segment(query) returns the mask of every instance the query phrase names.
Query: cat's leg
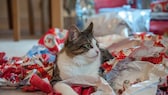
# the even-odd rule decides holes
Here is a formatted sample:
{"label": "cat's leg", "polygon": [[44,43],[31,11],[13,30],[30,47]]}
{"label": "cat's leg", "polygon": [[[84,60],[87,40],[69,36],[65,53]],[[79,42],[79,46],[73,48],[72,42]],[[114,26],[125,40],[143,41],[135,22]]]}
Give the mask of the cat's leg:
{"label": "cat's leg", "polygon": [[56,83],[54,86],[53,86],[55,91],[56,91],[62,94],[63,95],[78,95],[70,86],[65,83],[61,82]]}

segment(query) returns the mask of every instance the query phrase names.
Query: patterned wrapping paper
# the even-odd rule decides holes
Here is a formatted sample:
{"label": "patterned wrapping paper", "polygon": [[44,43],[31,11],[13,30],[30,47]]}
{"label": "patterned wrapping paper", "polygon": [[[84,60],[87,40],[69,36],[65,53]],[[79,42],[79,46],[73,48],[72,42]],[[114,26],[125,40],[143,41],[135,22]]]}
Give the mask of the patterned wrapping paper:
{"label": "patterned wrapping paper", "polygon": [[38,43],[41,45],[45,46],[47,48],[52,52],[56,54],[58,52],[63,48],[64,42],[68,34],[68,30],[56,28],[51,28],[53,29],[49,29],[49,31],[40,39]]}
{"label": "patterned wrapping paper", "polygon": [[[109,84],[110,84],[115,91],[117,95],[140,95],[144,94],[157,95],[163,95],[161,94],[156,94],[157,90],[157,86],[159,82],[159,78],[161,78],[167,75],[168,75],[167,68],[168,64],[167,59],[168,61],[167,51],[168,51],[167,47],[168,39],[162,36],[144,33],[139,33],[141,34],[136,34],[130,39],[134,41],[138,41],[139,42],[133,45],[135,46],[130,47],[120,48],[120,50],[110,52],[113,53],[111,54],[115,57],[114,59],[104,63],[102,66],[105,70],[104,75]],[[110,47],[113,48],[117,48],[116,46],[120,47],[120,43],[116,43],[119,45],[110,45],[116,47]],[[155,94],[151,94],[150,91],[153,93]],[[132,43],[131,41],[129,42]],[[154,78],[152,77],[155,76]]]}
{"label": "patterned wrapping paper", "polygon": [[168,93],[168,76],[167,76],[160,78],[158,86],[157,93],[156,95],[167,95]]}
{"label": "patterned wrapping paper", "polygon": [[[52,73],[49,73],[53,70],[52,69],[55,59],[55,55],[52,54],[46,49],[41,50],[37,49],[35,54],[34,52],[33,54],[32,51],[30,49],[29,53],[31,52],[31,56],[28,56],[29,54],[25,56],[23,57],[16,57],[8,58],[6,61],[5,57],[6,58],[4,54],[4,56],[0,58],[3,62],[3,60],[5,61],[0,64],[0,86],[12,86],[29,85],[28,80],[31,76],[34,73],[38,74],[42,78],[46,78],[51,79]],[[40,46],[34,46],[40,48],[42,47]],[[41,52],[39,53],[37,53],[37,52]],[[45,51],[46,50],[48,51]]]}
{"label": "patterned wrapping paper", "polygon": [[[56,57],[57,53],[62,49],[64,42],[67,36],[67,30],[54,29],[50,29],[41,39],[39,39],[38,45],[34,45],[27,53],[25,56],[21,57],[16,57],[8,58],[3,51],[0,54],[0,87],[19,87],[21,86],[23,91],[35,91],[40,90],[49,95],[62,95],[52,90],[52,85],[50,85],[49,81],[51,78],[52,74],[52,70]],[[75,85],[71,85],[71,86],[75,91],[81,95],[89,95],[94,92],[95,92],[95,90],[94,86],[97,85],[101,85],[100,91],[96,92],[98,94],[103,93],[103,90],[108,93],[112,93],[111,87],[103,80],[101,78],[96,81],[91,77],[88,81],[87,77],[82,76],[84,77],[73,78],[75,79],[67,80],[68,81],[72,81],[67,83],[74,83],[81,80],[85,80],[86,79],[87,81],[83,83],[86,84],[90,82],[91,85],[85,86],[87,85],[83,86],[82,84]],[[108,89],[104,89],[104,87],[106,88]]]}
{"label": "patterned wrapping paper", "polygon": [[155,1],[150,4],[150,9],[151,7],[152,12],[168,12],[168,0],[157,0]]}
{"label": "patterned wrapping paper", "polygon": [[[129,38],[139,43],[126,48],[121,48],[115,51],[110,52],[115,58],[101,65],[104,69],[104,76],[108,82],[115,91],[114,95],[139,95],[141,91],[141,93],[148,93],[152,91],[158,95],[166,95],[162,88],[167,88],[167,78],[168,72],[167,74],[168,60],[168,40],[162,36],[156,35],[149,35],[145,33],[139,33],[141,34],[136,34],[132,37]],[[39,41],[38,45],[34,45],[30,51],[28,51],[26,55],[22,57],[15,57],[9,58],[5,56],[5,52],[0,52],[0,86],[9,86],[7,87],[15,86],[13,87],[21,86],[30,85],[33,80],[31,80],[33,75],[36,73],[41,81],[50,80],[52,74],[51,70],[53,66],[56,56],[57,52],[59,52],[63,46],[65,40],[68,32],[62,32],[57,29],[50,29]],[[42,88],[41,89],[36,87],[32,86],[32,89],[24,88],[25,91],[43,90],[47,90]],[[120,47],[121,42],[116,46]],[[51,93],[48,95],[56,95]],[[81,88],[80,86],[76,88]],[[86,90],[86,92],[88,91],[90,90]],[[49,86],[48,84],[45,85]],[[47,44],[50,43],[52,44]]]}
{"label": "patterned wrapping paper", "polygon": [[10,58],[5,55],[7,53],[3,52],[0,52],[0,87],[5,87],[3,86],[12,87],[16,87],[21,86],[30,85],[30,80],[33,74],[37,74],[40,78],[50,80],[52,76],[53,67],[56,57],[56,53],[60,51],[62,48],[64,44],[64,40],[66,39],[68,32],[67,30],[63,30],[56,28],[52,28],[54,29],[50,29],[44,36],[39,39],[39,43],[38,44],[33,46],[27,53],[21,57],[15,57],[15,56]]}

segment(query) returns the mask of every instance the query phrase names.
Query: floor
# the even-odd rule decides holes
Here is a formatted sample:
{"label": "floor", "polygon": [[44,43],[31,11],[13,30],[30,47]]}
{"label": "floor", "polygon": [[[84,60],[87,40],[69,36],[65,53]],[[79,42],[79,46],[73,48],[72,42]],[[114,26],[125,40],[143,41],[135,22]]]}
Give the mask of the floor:
{"label": "floor", "polygon": [[21,39],[23,40],[16,42],[12,40],[14,39],[0,39],[0,52],[3,51],[1,52],[6,52],[7,57],[11,57],[16,56],[21,57],[25,55],[33,46],[38,44],[38,39]]}
{"label": "floor", "polygon": [[1,21],[0,26],[0,51],[2,51],[6,52],[7,56],[24,56],[29,49],[31,49],[32,46],[37,44],[38,40],[42,37],[43,34],[41,34],[41,30],[40,25],[39,27],[40,22],[36,22],[35,35],[30,35],[28,26],[27,19],[22,19],[21,26],[21,40],[19,41],[14,41],[13,38],[13,33],[12,29],[9,29],[8,22],[7,18],[0,18],[0,23]]}
{"label": "floor", "polygon": [[46,94],[38,91],[36,92],[24,92],[18,89],[19,90],[13,89],[4,89],[0,88],[0,95],[48,95]]}

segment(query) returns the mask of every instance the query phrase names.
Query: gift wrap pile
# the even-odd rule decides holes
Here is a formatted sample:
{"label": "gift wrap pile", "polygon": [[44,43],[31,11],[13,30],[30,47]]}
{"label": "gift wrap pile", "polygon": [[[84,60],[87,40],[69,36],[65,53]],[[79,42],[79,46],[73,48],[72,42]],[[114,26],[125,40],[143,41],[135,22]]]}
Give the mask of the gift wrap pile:
{"label": "gift wrap pile", "polygon": [[[24,56],[20,57],[10,57],[6,56],[6,53],[2,51],[0,51],[0,87],[10,87],[8,88],[16,87],[16,88],[20,87],[24,90],[22,91],[29,91],[42,90],[34,86],[39,84],[39,80],[40,82],[39,78],[43,80],[40,81],[44,80],[44,83],[49,83],[49,79],[50,81],[52,76],[53,70],[53,66],[55,62],[56,58],[56,54],[60,51],[64,44],[64,40],[65,40],[68,34],[68,32],[67,30],[63,30],[56,28],[55,28],[48,30],[48,31],[44,36],[40,38],[36,46],[35,44]],[[34,81],[36,81],[37,82],[33,85],[32,86],[32,81],[34,84]],[[38,79],[38,80],[35,80],[33,79]],[[42,89],[45,88],[44,86]]]}
{"label": "gift wrap pile", "polygon": [[[146,32],[143,33],[136,33],[128,38],[124,38],[117,42],[115,42],[109,45],[111,38],[107,38],[101,39],[97,37],[95,38],[102,44],[108,44],[108,47],[106,47],[110,52],[114,58],[104,63],[100,66],[104,69],[103,76],[106,80],[99,79],[99,86],[101,83],[101,88],[106,88],[106,91],[112,94],[105,94],[103,93],[99,95],[168,95],[168,38],[158,35],[150,34]],[[53,65],[56,64],[55,61],[57,53],[62,49],[65,40],[68,34],[68,30],[61,30],[56,28],[54,29],[50,29],[40,40],[39,38],[38,44],[33,46],[27,53],[27,54],[21,57],[7,57],[5,52],[0,52],[0,87],[19,87],[23,89],[23,91],[33,91],[40,90],[50,95],[61,95],[58,93],[53,93],[52,88],[49,83],[49,81],[52,77],[52,73]],[[72,84],[72,88],[80,95],[89,95],[95,91],[94,84],[86,87],[86,85],[83,88],[82,84],[74,87]],[[86,80],[86,84],[90,84],[94,78],[88,78],[87,76]],[[85,79],[82,75],[81,78],[76,78],[76,82],[80,80]],[[106,81],[107,82],[111,89],[107,88]],[[101,43],[105,41],[107,43]]]}
{"label": "gift wrap pile", "polygon": [[115,91],[116,95],[168,95],[168,39],[162,36],[158,35],[149,34],[145,32],[143,33],[137,33],[135,34],[131,37],[120,40],[118,43],[114,43],[110,46],[108,48],[113,56],[114,56],[114,59],[104,63],[101,67],[105,70],[103,75],[107,81],[113,89]]}

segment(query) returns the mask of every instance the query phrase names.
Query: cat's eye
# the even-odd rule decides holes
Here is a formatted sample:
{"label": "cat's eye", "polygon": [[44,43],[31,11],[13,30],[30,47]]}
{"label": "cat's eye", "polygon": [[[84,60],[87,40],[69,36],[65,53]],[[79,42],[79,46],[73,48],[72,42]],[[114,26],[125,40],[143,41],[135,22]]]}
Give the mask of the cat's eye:
{"label": "cat's eye", "polygon": [[93,48],[91,44],[86,44],[85,43],[84,48],[90,49],[91,48]]}

